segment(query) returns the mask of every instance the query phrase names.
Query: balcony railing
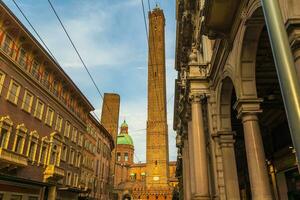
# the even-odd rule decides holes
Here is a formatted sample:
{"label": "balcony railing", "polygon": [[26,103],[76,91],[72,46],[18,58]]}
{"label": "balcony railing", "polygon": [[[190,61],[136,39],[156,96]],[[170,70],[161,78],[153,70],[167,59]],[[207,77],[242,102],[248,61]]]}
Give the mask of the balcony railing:
{"label": "balcony railing", "polygon": [[0,148],[0,163],[2,162],[18,166],[23,167],[27,166],[28,165],[27,161],[27,157],[23,155],[17,153],[3,148]]}
{"label": "balcony railing", "polygon": [[61,168],[57,166],[53,165],[48,165],[45,170],[44,174],[44,178],[46,179],[51,178],[56,179],[60,179],[64,177],[64,170]]}

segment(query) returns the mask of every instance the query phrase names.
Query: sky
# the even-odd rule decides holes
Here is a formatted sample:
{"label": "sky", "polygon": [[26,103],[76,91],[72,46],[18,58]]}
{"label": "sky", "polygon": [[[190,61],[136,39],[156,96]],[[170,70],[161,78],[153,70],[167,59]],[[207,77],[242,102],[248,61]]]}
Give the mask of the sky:
{"label": "sky", "polygon": [[[120,95],[121,99],[119,125],[125,120],[129,126],[129,133],[132,137],[135,145],[135,162],[145,162],[146,158],[146,133],[147,107],[147,62],[148,54],[147,39],[144,24],[141,0],[51,0],[65,26],[102,93],[116,93]],[[61,66],[72,79],[93,105],[96,109],[96,114],[101,117],[102,100],[96,89],[93,85],[71,45],[59,24],[49,5],[47,0],[16,0],[23,11],[47,45]],[[176,72],[174,68],[175,40],[175,0],[150,0],[151,8],[154,8],[156,2],[164,11],[166,22],[166,69],[167,91],[167,99],[169,146],[169,160],[176,160],[175,133],[172,129],[173,123],[174,81],[176,77]],[[11,0],[2,0],[34,35],[34,33]],[[145,8],[148,12],[148,5],[146,0],[144,0]]]}

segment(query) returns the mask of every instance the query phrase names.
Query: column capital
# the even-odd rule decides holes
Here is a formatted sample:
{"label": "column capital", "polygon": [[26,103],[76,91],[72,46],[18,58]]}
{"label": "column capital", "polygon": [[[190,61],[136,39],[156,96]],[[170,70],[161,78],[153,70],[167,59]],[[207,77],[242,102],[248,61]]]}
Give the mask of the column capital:
{"label": "column capital", "polygon": [[233,147],[233,146],[235,142],[235,138],[234,138],[236,134],[236,132],[234,131],[218,131],[217,134],[219,138],[219,146],[220,144],[221,148],[228,147]]}
{"label": "column capital", "polygon": [[262,111],[260,107],[260,103],[263,102],[263,99],[257,98],[255,99],[238,99],[233,106],[237,111],[237,118],[239,118],[239,119],[244,115],[256,115],[257,113],[261,113]]}
{"label": "column capital", "polygon": [[205,98],[206,100],[206,94],[202,93],[193,93],[189,95],[189,99],[191,103],[202,103]]}

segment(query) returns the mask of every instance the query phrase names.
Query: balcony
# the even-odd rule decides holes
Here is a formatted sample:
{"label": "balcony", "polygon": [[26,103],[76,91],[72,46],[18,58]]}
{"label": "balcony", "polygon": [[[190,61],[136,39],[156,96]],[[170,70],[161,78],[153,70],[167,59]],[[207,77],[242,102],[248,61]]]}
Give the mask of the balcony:
{"label": "balcony", "polygon": [[206,1],[206,2],[204,6],[204,33],[209,36],[209,37],[214,38],[227,35],[229,33],[234,22],[234,18],[238,9],[239,5],[241,1],[239,0],[212,0],[210,1]]}
{"label": "balcony", "polygon": [[49,178],[58,180],[64,177],[64,170],[61,168],[57,166],[53,165],[48,165],[45,170],[44,174],[44,178],[46,179],[50,179]]}
{"label": "balcony", "polygon": [[18,167],[26,167],[28,165],[27,161],[27,157],[23,155],[17,153],[3,148],[0,148],[0,163],[3,164],[7,164]]}

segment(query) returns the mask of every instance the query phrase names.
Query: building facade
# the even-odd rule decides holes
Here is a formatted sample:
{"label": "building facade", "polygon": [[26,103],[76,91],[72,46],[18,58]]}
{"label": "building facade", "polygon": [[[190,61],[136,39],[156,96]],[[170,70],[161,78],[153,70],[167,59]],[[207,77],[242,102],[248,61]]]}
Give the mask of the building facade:
{"label": "building facade", "polygon": [[[300,178],[296,162],[295,154],[278,79],[264,16],[260,0],[197,1],[183,0],[177,0],[177,10],[176,69],[179,75],[176,80],[175,97],[174,128],[177,133],[178,156],[176,173],[180,181],[180,199],[300,199]],[[300,3],[295,0],[278,0],[295,61],[296,70],[300,80],[299,49],[299,35]]]}
{"label": "building facade", "polygon": [[[89,114],[94,108],[58,64],[46,51],[9,9],[1,1],[0,6],[0,137],[0,199],[26,199],[30,200],[39,199],[76,199],[83,194],[94,192],[98,198],[100,191],[91,188],[82,181],[86,178],[83,170],[89,160],[93,160],[105,163],[99,172],[108,171],[108,163],[110,159],[110,153],[114,147],[113,139],[106,129]],[[90,173],[90,182],[105,185],[108,181],[108,175],[99,177],[98,165],[94,163]],[[87,128],[89,124],[95,126],[96,134],[91,136]],[[103,194],[101,199],[109,199],[102,189]],[[87,140],[92,144],[87,146]],[[99,146],[103,147],[98,151]]]}
{"label": "building facade", "polygon": [[115,177],[115,185],[114,187],[115,191],[118,195],[117,200],[122,200],[139,199],[143,200],[150,199],[172,199],[173,190],[177,186],[178,180],[175,175],[176,169],[176,162],[168,162],[168,170],[170,174],[167,178],[168,182],[167,181],[168,188],[164,187],[158,189],[158,188],[153,187],[153,184],[147,182],[147,163],[134,163],[134,144],[132,139],[128,132],[128,124],[124,121],[121,126],[120,133],[117,138],[116,156]]}

